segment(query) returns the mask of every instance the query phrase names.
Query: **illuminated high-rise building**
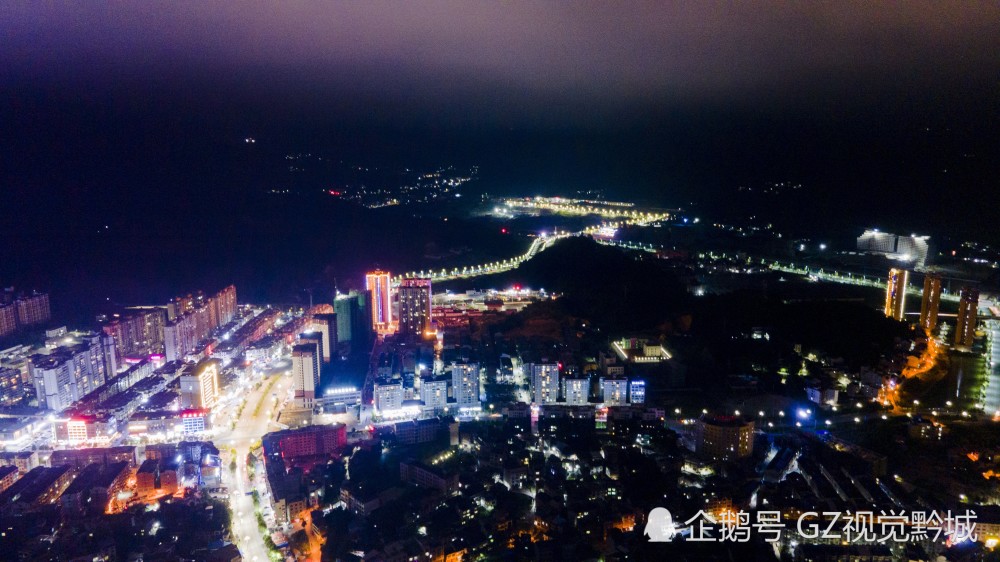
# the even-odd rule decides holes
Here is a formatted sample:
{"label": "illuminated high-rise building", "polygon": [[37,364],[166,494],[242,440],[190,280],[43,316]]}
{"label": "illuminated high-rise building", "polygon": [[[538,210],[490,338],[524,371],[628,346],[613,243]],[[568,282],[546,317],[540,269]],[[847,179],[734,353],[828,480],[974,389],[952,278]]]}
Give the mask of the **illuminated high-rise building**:
{"label": "illuminated high-rise building", "polygon": [[452,379],[452,387],[455,400],[459,407],[469,407],[478,405],[480,402],[480,369],[478,363],[458,363],[452,365],[451,369]]}
{"label": "illuminated high-rise building", "polygon": [[22,326],[30,326],[42,324],[49,321],[51,319],[49,297],[47,293],[32,292],[32,294],[23,296],[15,300],[17,319],[18,324]]}
{"label": "illuminated high-rise building", "polygon": [[180,379],[181,395],[181,407],[185,409],[211,409],[217,404],[220,396],[219,382],[220,376],[220,361],[213,359],[205,359],[198,364],[191,375],[181,375]]}
{"label": "illuminated high-rise building", "polygon": [[955,346],[964,347],[971,347],[974,340],[978,317],[977,316],[978,312],[979,290],[974,287],[966,286],[961,289],[954,342]]}
{"label": "illuminated high-rise building", "polygon": [[296,406],[305,409],[312,409],[315,399],[316,389],[319,384],[319,360],[320,352],[316,341],[295,345],[292,349],[292,370],[293,394]]}
{"label": "illuminated high-rise building", "polygon": [[79,343],[60,347],[47,354],[34,354],[28,360],[28,373],[34,385],[39,406],[58,412],[68,408],[71,404],[104,385],[107,380],[115,375],[106,371],[107,363],[101,336],[96,334],[88,334],[79,339]]}
{"label": "illuminated high-rise building", "polygon": [[312,325],[312,329],[323,335],[323,361],[328,364],[337,351],[337,315],[334,311],[333,313],[313,314]]}
{"label": "illuminated high-rise building", "polygon": [[223,289],[214,296],[214,304],[217,310],[218,321],[218,325],[223,325],[227,324],[233,320],[237,311],[237,303],[236,290],[234,286],[230,285]]}
{"label": "illuminated high-rise building", "polygon": [[901,321],[903,318],[905,302],[905,294],[908,283],[908,276],[909,272],[906,270],[892,268],[889,273],[884,312],[886,316]]}
{"label": "illuminated high-rise building", "polygon": [[942,287],[940,275],[928,273],[925,277],[922,298],[920,317],[920,326],[929,333],[935,329],[937,325],[938,314]]}
{"label": "illuminated high-rise building", "polygon": [[431,314],[431,279],[403,279],[398,289],[399,301],[399,317],[398,321],[399,333],[406,335],[422,335],[430,328]]}
{"label": "illuminated high-rise building", "polygon": [[13,303],[7,304],[0,302],[0,338],[14,333],[17,328],[16,311],[16,307]]}
{"label": "illuminated high-rise building", "polygon": [[358,351],[370,351],[371,334],[372,334],[371,291],[353,291],[347,295],[338,295],[334,302],[334,307],[337,318],[337,340],[341,343],[346,342],[350,344],[352,354]]}
{"label": "illuminated high-rise building", "polygon": [[114,338],[117,364],[123,364],[128,357],[143,357],[151,353],[158,353],[163,352],[167,312],[165,308],[159,307],[132,307],[127,309],[121,314],[116,314],[114,319],[101,327],[103,331]]}
{"label": "illuminated high-rise building", "polygon": [[372,327],[378,334],[387,334],[393,331],[392,299],[391,290],[390,273],[379,270],[366,274],[366,289],[371,292],[372,310]]}

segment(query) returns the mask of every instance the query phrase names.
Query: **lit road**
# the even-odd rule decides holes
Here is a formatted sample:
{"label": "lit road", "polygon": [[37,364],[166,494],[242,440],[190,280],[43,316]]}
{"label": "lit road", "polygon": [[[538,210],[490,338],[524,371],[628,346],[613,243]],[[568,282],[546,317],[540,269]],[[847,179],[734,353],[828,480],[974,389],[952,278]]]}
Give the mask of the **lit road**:
{"label": "lit road", "polygon": [[393,280],[393,284],[398,284],[402,278],[426,278],[435,281],[445,281],[499,273],[512,270],[534,257],[540,252],[549,248],[558,240],[576,234],[565,232],[560,232],[552,234],[539,236],[533,239],[528,249],[524,254],[506,260],[473,266],[435,271],[430,270],[415,272],[408,272]]}
{"label": "lit road", "polygon": [[992,319],[986,321],[987,335],[986,357],[989,376],[985,389],[984,406],[984,411],[995,416],[1000,412],[1000,320]]}
{"label": "lit road", "polygon": [[[783,264],[779,262],[773,262],[766,264],[771,270],[811,277],[821,281],[855,285],[881,289],[886,289],[886,280],[872,276],[859,275],[815,267],[811,268],[807,266],[797,267],[793,264]],[[906,288],[907,295],[916,296],[922,296],[922,287],[910,283]],[[955,293],[942,293],[940,297],[942,301],[958,302],[960,296]],[[766,260],[760,260],[763,265]]]}
{"label": "lit road", "polygon": [[276,394],[279,401],[283,400],[290,385],[290,379],[283,375],[273,375],[264,380],[258,389],[250,391],[246,405],[233,430],[228,423],[213,441],[223,452],[235,447],[237,471],[234,479],[227,459],[224,473],[228,481],[231,508],[233,516],[233,541],[238,547],[244,560],[263,562],[270,558],[258,528],[252,497],[248,494],[254,489],[263,489],[263,482],[258,474],[258,483],[248,483],[246,458],[252,444],[265,434],[277,428],[271,426],[270,421],[278,414],[272,394]]}
{"label": "lit road", "polygon": [[594,215],[604,219],[612,219],[617,222],[590,226],[579,232],[570,232],[557,230],[551,233],[543,233],[534,239],[525,253],[510,259],[478,265],[452,269],[411,271],[393,279],[393,283],[398,284],[402,278],[426,278],[435,281],[445,281],[499,273],[512,270],[549,248],[558,240],[571,236],[591,236],[600,243],[618,245],[631,249],[655,251],[652,246],[609,241],[599,235],[602,227],[615,228],[624,225],[646,226],[656,222],[667,220],[672,216],[669,212],[637,209],[631,203],[599,202],[553,198],[537,198],[533,199],[509,199],[505,201],[506,212],[500,208],[495,209],[495,215],[507,216],[516,209],[532,211],[543,211],[567,215]]}

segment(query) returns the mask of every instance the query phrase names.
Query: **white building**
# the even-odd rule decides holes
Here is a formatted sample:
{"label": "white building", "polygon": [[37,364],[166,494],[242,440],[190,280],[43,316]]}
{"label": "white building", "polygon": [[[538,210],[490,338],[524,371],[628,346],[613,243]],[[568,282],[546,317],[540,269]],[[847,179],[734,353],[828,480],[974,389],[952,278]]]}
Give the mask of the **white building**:
{"label": "white building", "polygon": [[480,371],[478,363],[461,363],[452,365],[451,369],[453,394],[458,407],[467,407],[480,405]]}
{"label": "white building", "polygon": [[402,409],[403,395],[403,387],[401,382],[395,383],[378,383],[374,385],[374,403],[375,411],[382,414],[398,411]]}
{"label": "white building", "polygon": [[531,387],[534,403],[539,404],[555,404],[558,398],[560,382],[558,364],[552,363],[531,363],[524,366],[525,373],[531,382]]}
{"label": "white building", "polygon": [[810,386],[806,388],[806,393],[809,400],[817,404],[825,406],[833,406],[837,404],[839,397],[839,390],[832,388],[823,388]]}
{"label": "white building", "polygon": [[292,365],[291,370],[293,386],[293,395],[296,407],[306,409],[312,409],[316,398],[316,389],[319,384],[318,355],[317,346],[313,343],[305,343],[294,346],[292,350]]}
{"label": "white building", "polygon": [[921,268],[926,264],[929,253],[930,255],[929,237],[912,234],[908,236],[882,232],[870,228],[857,238],[857,247],[859,251],[884,255],[890,259],[913,263],[915,268]]}
{"label": "white building", "polygon": [[567,378],[563,380],[563,394],[566,405],[584,405],[588,403],[590,380],[586,378]]}
{"label": "white building", "polygon": [[218,360],[206,359],[197,365],[192,374],[185,374],[180,376],[181,398],[181,407],[187,409],[211,409],[217,404],[220,397],[219,384],[220,375],[219,370],[220,366]]}
{"label": "white building", "polygon": [[425,409],[435,410],[445,408],[447,405],[448,391],[447,393],[448,381],[444,377],[437,379],[426,379],[422,380],[419,392],[420,398],[424,403]]}
{"label": "white building", "polygon": [[312,316],[311,329],[321,335],[322,345],[322,362],[330,362],[336,348],[338,340],[337,329],[337,315],[335,314],[316,314]]}
{"label": "white building", "polygon": [[627,404],[627,381],[624,379],[602,379],[601,384],[603,399],[603,404],[610,406]]}
{"label": "white building", "polygon": [[105,384],[106,380],[115,374],[106,372],[107,364],[104,355],[104,349],[99,334],[81,338],[80,343],[58,348],[47,354],[35,354],[28,359],[28,369],[38,397],[39,406],[58,412],[67,408],[76,401]]}

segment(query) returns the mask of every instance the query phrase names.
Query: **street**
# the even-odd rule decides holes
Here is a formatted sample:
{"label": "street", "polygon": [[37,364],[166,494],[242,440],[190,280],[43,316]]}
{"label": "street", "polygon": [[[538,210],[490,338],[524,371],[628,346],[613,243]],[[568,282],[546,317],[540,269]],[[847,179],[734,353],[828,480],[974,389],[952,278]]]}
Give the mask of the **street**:
{"label": "street", "polygon": [[254,489],[263,489],[263,475],[258,474],[259,485],[248,481],[246,458],[251,446],[265,434],[276,429],[270,423],[276,415],[291,383],[289,378],[281,374],[273,374],[263,380],[259,388],[251,391],[241,415],[234,427],[224,421],[224,428],[215,439],[216,444],[222,451],[236,450],[236,476],[228,470],[228,460],[226,473],[230,494],[229,501],[233,516],[233,540],[246,560],[261,562],[270,559],[258,527],[251,494]]}

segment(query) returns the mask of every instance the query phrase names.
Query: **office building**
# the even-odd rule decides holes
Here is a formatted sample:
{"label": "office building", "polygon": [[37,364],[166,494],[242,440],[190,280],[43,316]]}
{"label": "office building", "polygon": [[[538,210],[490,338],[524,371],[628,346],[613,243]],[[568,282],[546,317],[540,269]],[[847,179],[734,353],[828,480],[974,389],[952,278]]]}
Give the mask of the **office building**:
{"label": "office building", "polygon": [[920,326],[928,333],[933,332],[937,326],[938,313],[939,309],[942,287],[941,275],[929,273],[925,276],[922,297],[920,317]]}
{"label": "office building", "polygon": [[694,439],[695,452],[712,459],[732,461],[750,456],[753,451],[754,422],[744,420],[737,416],[715,416],[706,414],[699,419],[695,426]]}
{"label": "office building", "polygon": [[371,311],[372,327],[377,333],[382,334],[392,333],[393,328],[392,300],[390,274],[380,270],[366,274],[366,290],[371,293]]}
{"label": "office building", "polygon": [[315,404],[316,390],[319,385],[319,352],[315,341],[295,345],[292,349],[292,366],[293,396],[296,407],[311,410]]}
{"label": "office building", "polygon": [[894,268],[889,271],[885,301],[884,312],[887,317],[900,321],[904,320],[903,319],[905,304],[905,295],[908,284],[908,271]]}
{"label": "office building", "polygon": [[432,292],[430,279],[403,279],[398,287],[399,307],[398,330],[400,334],[411,336],[422,336],[430,329],[431,313],[431,298]]}
{"label": "office building", "polygon": [[567,378],[562,381],[564,401],[568,405],[584,405],[588,403],[590,380],[587,378]]}
{"label": "office building", "polygon": [[220,397],[220,361],[212,359],[206,359],[199,362],[191,374],[180,375],[181,397],[181,407],[185,409],[211,409],[217,404]]}
{"label": "office building", "polygon": [[453,396],[458,407],[480,406],[480,369],[478,363],[458,363],[451,366]]}
{"label": "office building", "polygon": [[623,379],[601,379],[602,401],[607,406],[627,405],[627,391],[628,387],[627,380]]}
{"label": "office building", "polygon": [[533,399],[534,404],[553,404],[557,402],[559,391],[559,371],[558,364],[552,363],[530,363],[524,365],[525,374],[530,382]]}
{"label": "office building", "polygon": [[979,290],[974,287],[966,286],[961,289],[954,341],[955,346],[960,347],[971,348],[974,341],[978,318],[978,312]]}

